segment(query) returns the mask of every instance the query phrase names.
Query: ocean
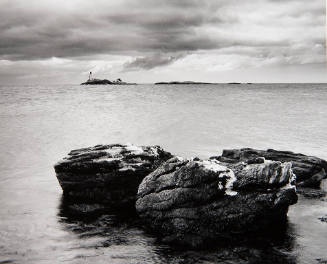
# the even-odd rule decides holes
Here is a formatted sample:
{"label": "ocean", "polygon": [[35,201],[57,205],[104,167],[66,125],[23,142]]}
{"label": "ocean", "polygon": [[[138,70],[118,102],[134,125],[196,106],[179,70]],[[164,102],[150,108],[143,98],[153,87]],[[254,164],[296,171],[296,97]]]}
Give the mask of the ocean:
{"label": "ocean", "polygon": [[101,144],[118,143],[132,143],[138,145],[160,145],[166,150],[181,156],[206,158],[218,155],[226,148],[250,147],[264,149],[290,150],[327,159],[327,84],[267,84],[229,85],[225,84],[205,85],[148,85],[112,86],[46,85],[0,86],[0,253],[0,263],[111,263],[115,264],[138,263],[316,263],[320,260],[327,260],[327,224],[317,219],[327,214],[327,201],[307,199],[301,196],[298,203],[289,209],[287,229],[278,240],[272,239],[266,246],[257,245],[210,249],[197,251],[177,249],[160,243],[152,236],[143,231],[139,224],[114,214],[103,216],[97,219],[77,219],[64,212],[61,189],[54,174],[53,165],[73,149]]}

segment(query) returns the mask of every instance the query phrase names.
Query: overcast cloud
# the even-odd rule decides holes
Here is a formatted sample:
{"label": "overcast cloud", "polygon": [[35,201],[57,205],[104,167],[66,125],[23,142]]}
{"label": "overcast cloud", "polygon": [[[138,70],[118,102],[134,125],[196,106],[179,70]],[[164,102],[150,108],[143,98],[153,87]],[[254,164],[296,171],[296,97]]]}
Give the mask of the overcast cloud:
{"label": "overcast cloud", "polygon": [[146,77],[149,71],[160,74],[162,79],[177,78],[184,79],[189,76],[183,74],[186,69],[198,73],[199,79],[208,77],[212,81],[221,81],[213,79],[213,72],[230,71],[254,68],[271,67],[280,68],[292,66],[300,68],[304,65],[325,65],[325,2],[320,0],[195,0],[117,0],[113,1],[103,0],[59,0],[55,1],[45,0],[0,0],[0,80],[26,79],[41,76],[45,80],[66,75],[67,79],[76,77],[80,78],[91,69],[100,76],[117,75],[135,80],[137,71],[142,81],[154,81]]}

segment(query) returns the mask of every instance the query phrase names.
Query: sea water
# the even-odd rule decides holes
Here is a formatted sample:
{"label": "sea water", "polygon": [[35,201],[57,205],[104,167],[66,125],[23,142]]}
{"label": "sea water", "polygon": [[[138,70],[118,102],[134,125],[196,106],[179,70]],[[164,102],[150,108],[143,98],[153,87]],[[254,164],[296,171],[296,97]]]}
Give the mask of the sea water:
{"label": "sea water", "polygon": [[319,199],[314,200],[301,197],[298,203],[290,208],[287,227],[280,239],[268,241],[268,246],[244,246],[195,251],[187,251],[161,244],[152,236],[144,231],[138,224],[114,214],[102,216],[95,220],[77,219],[65,213],[61,190],[52,166],[72,149],[108,143],[132,143],[138,145],[160,145],[166,150],[181,156],[206,158],[220,154],[224,148],[252,147],[262,149],[272,148],[280,150],[290,150],[327,159],[327,84],[268,84],[234,85],[217,84],[213,85],[148,85],[114,86],[44,85],[12,86],[0,86],[0,263],[186,263],[317,263],[319,259],[327,259],[327,224],[317,219],[327,214],[327,202]]}

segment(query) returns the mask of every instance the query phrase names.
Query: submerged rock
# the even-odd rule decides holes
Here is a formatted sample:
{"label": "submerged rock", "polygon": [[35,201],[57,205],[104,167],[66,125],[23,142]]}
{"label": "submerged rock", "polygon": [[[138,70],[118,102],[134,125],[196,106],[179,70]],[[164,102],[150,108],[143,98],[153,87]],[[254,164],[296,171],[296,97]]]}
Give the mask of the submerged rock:
{"label": "submerged rock", "polygon": [[54,166],[57,178],[63,190],[65,200],[72,203],[72,208],[80,212],[92,212],[107,207],[111,208],[134,207],[138,187],[144,177],[153,171],[166,160],[173,156],[158,146],[143,146],[139,147],[131,145],[113,144],[111,145],[98,145],[94,147],[79,149],[71,151],[64,159],[60,161]]}
{"label": "submerged rock", "polygon": [[297,193],[302,195],[307,198],[314,199],[318,199],[326,197],[327,193],[325,191],[320,189],[306,188],[299,187],[298,189],[297,187]]}
{"label": "submerged rock", "polygon": [[323,179],[327,178],[327,161],[316,157],[295,153],[288,151],[277,151],[272,149],[264,150],[259,150],[248,148],[243,148],[240,149],[223,150],[222,156],[217,157],[213,157],[223,162],[228,163],[232,163],[245,162],[249,163],[256,159],[262,159],[285,162],[291,162],[293,171],[296,175],[297,181],[297,185],[302,187],[306,187],[319,188],[320,184]]}
{"label": "submerged rock", "polygon": [[165,163],[145,178],[139,187],[136,208],[139,215],[150,230],[158,234],[164,241],[188,246],[197,247],[213,242],[220,242],[236,240],[245,234],[251,236],[253,233],[279,226],[285,221],[289,205],[296,203],[297,199],[294,183],[294,176],[291,169],[291,163],[282,163],[278,161],[267,162],[260,164],[234,164],[229,168],[215,160],[204,161],[194,160],[190,161],[175,157]]}

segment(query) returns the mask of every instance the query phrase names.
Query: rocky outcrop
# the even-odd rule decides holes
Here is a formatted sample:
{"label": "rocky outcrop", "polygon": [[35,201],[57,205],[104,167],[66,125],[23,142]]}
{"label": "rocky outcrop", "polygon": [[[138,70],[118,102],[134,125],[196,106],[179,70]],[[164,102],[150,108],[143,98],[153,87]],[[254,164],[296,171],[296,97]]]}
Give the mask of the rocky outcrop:
{"label": "rocky outcrop", "polygon": [[82,85],[105,85],[112,84],[112,81],[105,79],[92,79],[90,80],[89,80],[83,83],[80,84]]}
{"label": "rocky outcrop", "polygon": [[323,179],[327,178],[327,162],[324,160],[316,157],[295,153],[288,151],[277,151],[272,149],[264,150],[259,150],[248,148],[238,149],[224,150],[221,156],[211,158],[217,159],[222,162],[229,163],[248,162],[246,163],[257,162],[267,160],[286,162],[290,162],[292,165],[292,170],[296,175],[297,181],[297,185],[301,187],[307,187],[318,188],[322,180]]}
{"label": "rocky outcrop", "polygon": [[234,241],[245,235],[251,236],[255,232],[261,232],[267,228],[271,230],[274,226],[278,226],[285,221],[289,205],[296,203],[297,197],[294,185],[294,176],[291,169],[291,163],[282,163],[278,161],[269,161],[259,164],[249,164],[241,163],[230,164],[229,168],[216,160],[203,161],[199,160],[186,160],[175,157],[165,163],[145,178],[139,187],[136,208],[139,215],[145,223],[146,227],[160,236],[164,241],[188,246],[197,247],[213,242]]}
{"label": "rocky outcrop", "polygon": [[172,157],[171,153],[165,152],[160,146],[145,146],[139,147],[131,145],[111,144],[113,145],[98,145],[94,147],[79,149],[71,151],[66,158],[60,161],[54,166],[57,178],[63,190],[65,201],[70,201],[72,209],[80,213],[87,212],[93,212],[96,210],[106,208],[119,208],[127,206],[131,206],[134,208],[138,187],[144,177],[153,171],[166,160]]}
{"label": "rocky outcrop", "polygon": [[325,216],[324,216],[320,218],[317,218],[322,222],[323,222],[327,223],[327,215]]}
{"label": "rocky outcrop", "polygon": [[83,85],[136,85],[136,83],[129,83],[121,81],[120,79],[113,81],[105,79],[90,79],[83,83],[80,84]]}

